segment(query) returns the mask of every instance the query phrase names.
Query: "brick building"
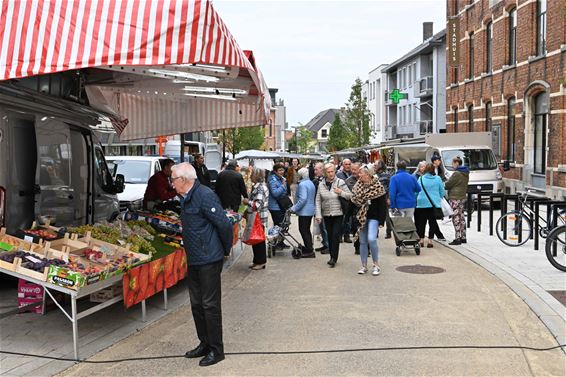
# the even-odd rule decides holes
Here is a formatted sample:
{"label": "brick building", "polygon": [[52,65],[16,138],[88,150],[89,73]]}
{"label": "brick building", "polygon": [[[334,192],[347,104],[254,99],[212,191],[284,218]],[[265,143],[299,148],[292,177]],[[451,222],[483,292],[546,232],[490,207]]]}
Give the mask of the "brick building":
{"label": "brick building", "polygon": [[447,0],[447,63],[446,116],[448,132],[493,131],[493,147],[498,159],[511,161],[511,170],[504,173],[507,193],[533,187],[552,198],[566,198],[566,44],[565,40],[566,4],[565,0]]}

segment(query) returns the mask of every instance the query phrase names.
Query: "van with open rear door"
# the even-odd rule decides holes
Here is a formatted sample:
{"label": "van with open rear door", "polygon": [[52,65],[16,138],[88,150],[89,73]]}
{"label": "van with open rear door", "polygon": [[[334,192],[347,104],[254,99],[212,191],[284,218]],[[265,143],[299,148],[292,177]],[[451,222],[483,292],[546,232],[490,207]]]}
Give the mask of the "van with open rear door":
{"label": "van with open rear door", "polygon": [[88,106],[39,93],[7,83],[1,83],[0,88],[0,226],[6,227],[8,232],[13,234],[19,229],[29,228],[34,220],[44,221],[49,220],[54,226],[75,226],[113,218],[119,213],[119,205],[116,193],[123,191],[123,176],[114,180],[109,172],[103,152],[93,130],[103,116]]}

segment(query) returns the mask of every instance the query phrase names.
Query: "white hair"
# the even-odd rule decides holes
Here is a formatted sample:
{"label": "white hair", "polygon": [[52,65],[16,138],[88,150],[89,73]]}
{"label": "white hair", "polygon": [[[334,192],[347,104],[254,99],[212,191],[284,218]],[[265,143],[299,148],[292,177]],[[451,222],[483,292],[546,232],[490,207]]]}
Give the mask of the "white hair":
{"label": "white hair", "polygon": [[191,164],[187,162],[182,162],[184,163],[177,164],[172,167],[172,171],[176,173],[177,177],[181,177],[187,180],[196,180],[197,178],[196,172],[194,168]]}
{"label": "white hair", "polygon": [[332,168],[335,170],[336,170],[336,168],[334,164],[332,163],[326,163],[324,166],[324,170],[326,171],[327,169]]}
{"label": "white hair", "polygon": [[301,180],[302,179],[307,179],[309,176],[309,172],[308,168],[304,168],[304,167],[298,170],[298,174]]}
{"label": "white hair", "polygon": [[319,162],[315,164],[315,167],[317,167],[321,169],[324,169],[324,163],[320,162]]}
{"label": "white hair", "polygon": [[421,168],[421,167],[425,167],[427,163],[427,161],[423,161],[425,160],[421,161],[418,163],[417,170]]}

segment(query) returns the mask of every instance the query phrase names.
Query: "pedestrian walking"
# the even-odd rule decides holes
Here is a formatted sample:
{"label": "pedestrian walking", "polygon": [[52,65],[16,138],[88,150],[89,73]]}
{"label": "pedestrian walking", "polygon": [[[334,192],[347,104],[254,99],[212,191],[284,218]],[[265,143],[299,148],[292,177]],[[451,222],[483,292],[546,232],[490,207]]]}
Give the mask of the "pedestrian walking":
{"label": "pedestrian walking", "polygon": [[244,205],[248,203],[248,193],[242,176],[238,170],[238,164],[236,160],[230,160],[224,170],[218,175],[215,189],[224,209],[231,210],[238,213],[243,196]]}
{"label": "pedestrian walking", "polygon": [[[390,201],[389,196],[389,187],[391,178],[391,174],[388,173],[386,165],[383,160],[379,160],[375,162],[375,169],[376,175],[379,181],[384,188],[386,192],[386,203],[388,207],[386,211],[386,218],[385,222],[386,230],[386,234],[385,238],[390,240],[392,231],[389,220],[389,205]],[[380,224],[383,225],[383,222]]]}
{"label": "pedestrian walking", "polygon": [[222,334],[221,287],[221,274],[224,257],[229,255],[232,245],[232,226],[218,198],[211,189],[201,184],[197,179],[197,175],[193,166],[187,162],[173,166],[171,179],[175,190],[181,197],[181,214],[183,243],[187,254],[188,266],[188,280],[191,308],[200,345],[184,354],[189,358],[203,357],[199,362],[199,366],[209,366],[217,363],[225,358],[224,353]]}
{"label": "pedestrian walking", "polygon": [[[345,182],[351,192],[359,179],[359,175],[361,164],[356,162],[351,165],[352,173],[351,175]],[[351,226],[350,230],[352,234],[356,234],[359,228],[359,224],[357,218],[357,213],[360,208],[350,201],[351,214],[352,218]],[[357,256],[360,252],[360,243],[359,238],[354,240],[354,247],[355,253]]]}
{"label": "pedestrian walking", "polygon": [[[349,201],[347,204],[343,203],[344,215],[342,232],[343,242],[348,243],[353,243],[350,237],[352,225],[352,211],[351,204]],[[351,160],[346,158],[342,162],[341,168],[337,171],[336,176],[341,179],[345,181],[352,175],[352,170],[351,168],[352,164]],[[342,243],[342,237],[341,240]]]}
{"label": "pedestrian walking", "polygon": [[199,182],[207,187],[211,187],[211,180],[209,171],[205,164],[205,160],[203,155],[199,153],[194,155],[194,161],[193,166],[195,169]]}
{"label": "pedestrian walking", "polygon": [[444,185],[439,177],[435,175],[435,168],[433,164],[429,163],[425,169],[425,174],[419,179],[419,183],[422,189],[417,198],[417,206],[415,212],[415,223],[420,240],[421,247],[424,247],[425,232],[427,222],[429,226],[429,235],[427,245],[428,249],[433,247],[432,240],[435,234],[440,240],[444,239],[437,222],[434,209],[441,208],[441,200],[445,194]]}
{"label": "pedestrian walking", "polygon": [[324,222],[328,235],[329,248],[331,257],[328,263],[330,267],[334,267],[338,260],[340,239],[342,232],[343,213],[340,198],[347,200],[351,199],[351,193],[343,180],[336,177],[336,169],[333,164],[329,163],[325,165],[325,179],[319,183],[316,199],[316,219],[317,223],[321,223],[324,217]]}
{"label": "pedestrian walking", "polygon": [[459,245],[463,243],[467,243],[466,234],[466,226],[464,212],[465,204],[467,197],[470,170],[466,166],[462,166],[462,159],[459,157],[455,157],[452,161],[452,167],[454,171],[449,180],[445,183],[445,187],[448,192],[448,200],[453,211],[452,220],[455,231],[455,239],[448,244],[452,245]]}
{"label": "pedestrian walking", "polygon": [[415,212],[417,196],[421,190],[421,187],[414,176],[410,175],[406,170],[406,161],[399,161],[397,164],[397,171],[390,181],[389,191],[390,207],[404,217],[413,217]]}
{"label": "pedestrian walking", "polygon": [[[252,187],[247,208],[247,214],[249,215],[256,211],[256,216],[260,216],[264,231],[267,226],[268,218],[268,205],[269,191],[265,183],[265,172],[261,169],[250,167],[251,174],[250,177],[252,183]],[[253,259],[252,263],[249,267],[253,270],[265,269],[267,260],[266,247],[266,242],[264,241],[252,246],[253,255]]]}
{"label": "pedestrian walking", "polygon": [[424,172],[427,162],[423,160],[419,162],[417,167],[413,175],[417,180],[422,176],[424,175]]}
{"label": "pedestrian walking", "polygon": [[362,266],[357,274],[365,274],[368,270],[367,266],[368,252],[368,247],[371,252],[373,264],[372,271],[372,275],[376,276],[380,274],[381,268],[379,264],[378,245],[377,239],[379,227],[383,227],[383,225],[386,220],[387,205],[386,200],[386,190],[375,175],[374,169],[371,165],[367,165],[360,168],[359,179],[353,189],[352,202],[359,207],[357,215],[357,219],[359,223],[359,228],[354,238],[360,240],[360,255]]}
{"label": "pedestrian walking", "polygon": [[297,192],[297,199],[295,205],[290,210],[298,215],[299,219],[299,231],[303,240],[304,248],[301,254],[301,258],[313,258],[316,256],[313,248],[313,239],[311,231],[311,227],[312,219],[315,214],[315,187],[309,178],[309,172],[307,168],[301,168],[298,172],[299,180]]}
{"label": "pedestrian walking", "polygon": [[[318,228],[321,238],[322,243],[321,247],[314,249],[322,254],[329,254],[328,239],[328,234],[326,228],[324,224],[324,220],[321,222],[315,224]],[[314,164],[314,171],[315,179],[312,181],[315,187],[315,198],[318,191],[319,183],[324,180],[324,164],[321,162]]]}

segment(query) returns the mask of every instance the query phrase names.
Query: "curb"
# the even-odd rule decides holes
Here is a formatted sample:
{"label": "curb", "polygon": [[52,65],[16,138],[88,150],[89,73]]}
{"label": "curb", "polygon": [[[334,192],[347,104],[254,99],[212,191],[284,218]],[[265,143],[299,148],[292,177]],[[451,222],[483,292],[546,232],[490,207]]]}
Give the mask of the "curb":
{"label": "curb", "polygon": [[[566,344],[566,319],[556,311],[557,308],[565,310],[559,302],[551,295],[538,287],[528,287],[516,273],[505,268],[505,264],[490,261],[468,249],[463,247],[455,247],[434,240],[434,242],[458,253],[480,266],[498,278],[503,282],[516,294],[523,300],[544,324],[555,339],[558,345],[562,345]],[[562,351],[566,354],[566,347],[561,347]]]}

